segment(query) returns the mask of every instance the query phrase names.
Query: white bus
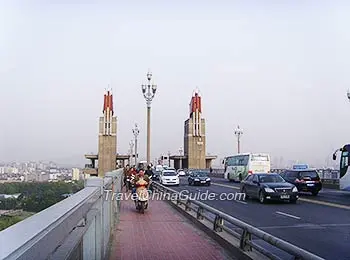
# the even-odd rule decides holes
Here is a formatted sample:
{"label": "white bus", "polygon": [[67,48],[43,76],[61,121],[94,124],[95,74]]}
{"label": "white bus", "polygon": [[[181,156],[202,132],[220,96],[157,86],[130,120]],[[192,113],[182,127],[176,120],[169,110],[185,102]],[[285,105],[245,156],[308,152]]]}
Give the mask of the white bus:
{"label": "white bus", "polygon": [[336,155],[339,150],[341,152],[340,163],[340,171],[339,182],[340,190],[349,191],[350,191],[350,144],[346,144],[341,148],[335,151],[335,153],[333,155],[333,160],[336,160]]}
{"label": "white bus", "polygon": [[223,162],[225,169],[224,174],[224,178],[230,181],[240,181],[244,179],[248,174],[255,173],[270,173],[271,167],[270,157],[268,154],[260,153],[243,153],[232,156],[229,156],[225,158]]}

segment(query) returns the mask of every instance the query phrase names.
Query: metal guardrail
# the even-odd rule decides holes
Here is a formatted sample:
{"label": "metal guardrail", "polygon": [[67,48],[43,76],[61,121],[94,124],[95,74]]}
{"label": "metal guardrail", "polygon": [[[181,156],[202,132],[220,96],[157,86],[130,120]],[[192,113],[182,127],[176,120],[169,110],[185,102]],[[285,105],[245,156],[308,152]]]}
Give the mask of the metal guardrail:
{"label": "metal guardrail", "polygon": [[108,254],[110,240],[119,212],[120,205],[118,200],[105,199],[104,190],[108,189],[117,192],[121,191],[122,183],[122,169],[112,172],[106,173],[105,178],[91,177],[86,179],[85,188],[60,202],[0,232],[0,259],[38,260],[45,259],[55,260],[74,259],[92,259],[100,260],[105,258]]}
{"label": "metal guardrail", "polygon": [[[169,196],[169,200],[175,202],[177,206],[184,205],[184,211],[190,211],[192,210],[196,212],[197,221],[202,221],[205,219],[213,224],[213,230],[216,232],[222,232],[224,231],[228,234],[239,240],[239,248],[244,252],[248,252],[254,249],[259,253],[270,259],[279,260],[283,260],[283,259],[267,250],[256,243],[252,239],[252,235],[283,251],[291,255],[294,259],[313,260],[324,260],[324,259],[292,244],[287,242],[259,229],[220,211],[202,202],[189,199],[184,195],[179,192],[155,182],[154,182],[152,187],[162,193],[166,192],[170,194],[177,194],[177,196]],[[224,220],[242,231],[240,233],[226,226]],[[214,219],[209,216],[209,214],[214,215]]]}

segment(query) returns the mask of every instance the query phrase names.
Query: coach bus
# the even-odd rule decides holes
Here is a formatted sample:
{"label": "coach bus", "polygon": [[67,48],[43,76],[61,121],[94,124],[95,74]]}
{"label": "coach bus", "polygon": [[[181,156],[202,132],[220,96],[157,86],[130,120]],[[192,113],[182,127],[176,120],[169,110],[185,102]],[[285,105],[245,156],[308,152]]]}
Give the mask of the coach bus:
{"label": "coach bus", "polygon": [[270,173],[271,167],[270,157],[269,154],[261,153],[243,153],[235,155],[226,157],[223,162],[224,166],[224,178],[230,181],[240,181],[244,179],[248,174],[255,173]]}
{"label": "coach bus", "polygon": [[340,170],[339,183],[340,189],[346,191],[350,191],[350,169],[349,165],[350,157],[350,144],[346,144],[341,148],[336,150],[333,155],[333,160],[336,160],[337,157],[336,156],[337,152],[341,151],[340,164]]}

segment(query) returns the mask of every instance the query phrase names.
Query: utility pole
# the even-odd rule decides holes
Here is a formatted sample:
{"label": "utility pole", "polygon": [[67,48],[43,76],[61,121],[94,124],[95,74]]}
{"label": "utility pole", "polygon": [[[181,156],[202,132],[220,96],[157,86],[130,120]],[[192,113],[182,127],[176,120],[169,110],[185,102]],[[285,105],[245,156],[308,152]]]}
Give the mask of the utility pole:
{"label": "utility pole", "polygon": [[238,126],[235,130],[234,133],[237,138],[237,147],[238,153],[239,155],[241,151],[240,150],[240,139],[243,134],[243,130],[241,128],[240,130],[239,124]]}
{"label": "utility pole", "polygon": [[171,167],[170,162],[170,156],[171,154],[169,150],[168,152],[168,163],[169,167]]}
{"label": "utility pole", "polygon": [[180,157],[179,168],[182,169],[182,160],[183,148],[181,147],[180,146],[179,151]]}
{"label": "utility pole", "polygon": [[137,146],[138,136],[140,131],[139,131],[137,123],[135,123],[135,128],[132,129],[133,135],[134,135],[135,145],[135,167],[137,167],[138,159],[138,153]]}
{"label": "utility pole", "polygon": [[133,151],[134,143],[132,139],[129,143],[130,149],[130,155],[129,164],[131,168],[133,153]]}

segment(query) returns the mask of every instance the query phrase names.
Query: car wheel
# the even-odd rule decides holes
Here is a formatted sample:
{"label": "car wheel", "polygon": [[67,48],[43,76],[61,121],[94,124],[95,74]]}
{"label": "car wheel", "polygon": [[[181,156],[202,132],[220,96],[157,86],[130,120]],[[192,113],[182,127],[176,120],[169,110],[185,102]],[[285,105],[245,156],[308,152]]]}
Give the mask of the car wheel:
{"label": "car wheel", "polygon": [[188,185],[191,186],[192,185],[190,180],[189,182],[188,180]]}
{"label": "car wheel", "polygon": [[259,193],[259,200],[261,204],[264,204],[265,202],[265,196],[261,190]]}
{"label": "car wheel", "polygon": [[319,191],[312,191],[312,195],[315,196],[317,196]]}
{"label": "car wheel", "polygon": [[211,184],[212,183],[207,183],[207,186],[210,186]]}

